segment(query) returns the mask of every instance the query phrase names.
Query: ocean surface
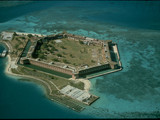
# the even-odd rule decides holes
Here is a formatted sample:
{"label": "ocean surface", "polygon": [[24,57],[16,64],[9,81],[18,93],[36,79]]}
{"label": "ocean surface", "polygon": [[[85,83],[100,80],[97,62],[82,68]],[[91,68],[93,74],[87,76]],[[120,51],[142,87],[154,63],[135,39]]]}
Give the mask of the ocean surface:
{"label": "ocean surface", "polygon": [[[8,62],[7,58],[0,58],[0,118],[160,118],[160,46],[160,2],[158,1],[89,1],[50,1],[30,2],[22,4],[19,4],[20,1],[15,4],[4,6],[4,2],[0,1],[0,32],[5,30],[9,31],[26,32],[44,34],[53,34],[61,32],[65,30],[70,33],[91,37],[103,40],[107,40],[110,39],[118,44],[123,70],[119,72],[114,73],[98,77],[90,80],[92,84],[90,92],[100,97],[101,98],[83,111],[78,113],[56,103],[54,103],[46,98],[44,88],[33,83],[20,81],[18,77],[5,74],[5,68]],[[4,46],[0,45],[0,51],[4,50]]]}

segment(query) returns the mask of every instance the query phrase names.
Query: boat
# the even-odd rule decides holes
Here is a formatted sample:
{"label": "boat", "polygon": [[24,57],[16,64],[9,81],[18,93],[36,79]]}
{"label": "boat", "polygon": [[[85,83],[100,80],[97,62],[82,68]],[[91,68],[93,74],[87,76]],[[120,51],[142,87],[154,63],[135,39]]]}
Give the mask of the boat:
{"label": "boat", "polygon": [[0,57],[6,57],[7,53],[7,50],[3,50],[3,51],[4,52],[0,53]]}

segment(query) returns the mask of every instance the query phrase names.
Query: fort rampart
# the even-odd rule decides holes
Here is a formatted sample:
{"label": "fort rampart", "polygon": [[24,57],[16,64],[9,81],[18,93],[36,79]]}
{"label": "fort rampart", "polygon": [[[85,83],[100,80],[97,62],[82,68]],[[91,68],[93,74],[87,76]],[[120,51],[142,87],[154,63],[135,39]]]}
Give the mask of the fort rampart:
{"label": "fort rampart", "polygon": [[108,64],[103,64],[105,65],[94,66],[96,67],[91,67],[87,69],[87,68],[83,70],[81,70],[79,71],[79,75],[88,74],[98,71],[106,69],[109,69],[110,67],[110,65]]}
{"label": "fort rampart", "polygon": [[41,67],[49,69],[60,72],[71,75],[73,75],[72,71],[67,69],[56,66],[45,63],[44,63],[40,61],[32,60],[34,59],[29,59],[30,64],[31,64]]}
{"label": "fort rampart", "polygon": [[[80,36],[72,34],[55,34],[57,35],[52,35],[44,37],[43,39],[46,40],[52,40],[60,38],[67,38],[79,41],[80,40],[93,44],[97,44],[102,45],[103,49],[102,51],[104,60],[105,59],[108,58],[109,60],[110,61],[106,61],[106,63],[102,65],[98,65],[90,67],[83,69],[81,69],[75,73],[76,72],[72,72],[74,71],[68,68],[64,68],[53,64],[44,63],[46,62],[36,60],[31,58],[31,54],[33,54],[36,48],[37,44],[37,42],[36,42],[32,45],[31,46],[30,50],[28,52],[29,56],[28,54],[27,58],[21,58],[21,64],[27,64],[27,63],[52,70],[63,73],[70,75],[72,75],[72,77],[78,77],[99,71],[109,69],[113,69],[117,68],[117,62],[112,61],[109,48],[109,44],[112,44],[112,41],[110,40],[106,42],[101,40],[91,38],[82,36]],[[113,51],[117,53],[118,55],[118,59],[120,63],[119,56],[117,46],[115,46],[114,48],[113,46]],[[121,62],[120,65],[121,67]]]}

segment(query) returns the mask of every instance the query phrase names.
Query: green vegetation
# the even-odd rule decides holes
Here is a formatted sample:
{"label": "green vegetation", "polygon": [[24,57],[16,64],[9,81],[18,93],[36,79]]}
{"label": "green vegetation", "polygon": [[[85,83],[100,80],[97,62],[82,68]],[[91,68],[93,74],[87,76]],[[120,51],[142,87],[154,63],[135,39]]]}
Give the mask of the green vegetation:
{"label": "green vegetation", "polygon": [[80,82],[77,83],[71,82],[70,81],[70,85],[80,89],[83,90],[84,90],[84,83]]}
{"label": "green vegetation", "polygon": [[11,57],[17,57],[23,50],[27,42],[27,38],[25,37],[23,37],[23,40],[21,36],[15,35],[12,40],[13,41],[8,41],[8,45],[9,43],[12,47],[12,52]]}
{"label": "green vegetation", "polygon": [[46,59],[46,56],[45,58],[44,54],[41,53],[37,56],[42,59]]}
{"label": "green vegetation", "polygon": [[63,62],[67,64],[71,63],[69,62],[65,59],[63,59]]}
{"label": "green vegetation", "polygon": [[15,31],[13,34],[13,36],[18,36]]}
{"label": "green vegetation", "polygon": [[82,44],[83,44],[83,41],[79,40],[79,43]]}
{"label": "green vegetation", "polygon": [[31,34],[26,35],[30,38],[34,36]]}
{"label": "green vegetation", "polygon": [[67,49],[63,46],[61,46],[62,49]]}
{"label": "green vegetation", "polygon": [[54,60],[52,61],[58,62],[60,61],[56,58],[55,58],[51,60]]}
{"label": "green vegetation", "polygon": [[[28,41],[29,39],[32,43],[35,39],[40,38],[35,36],[32,38],[30,38],[26,35],[17,35],[15,31],[13,35],[14,36],[12,40],[10,41],[5,41],[11,46],[11,50],[12,52],[11,57],[17,57],[19,54],[20,56],[20,54],[24,49],[26,45],[26,44]],[[27,49],[29,49],[28,46]]]}
{"label": "green vegetation", "polygon": [[90,61],[93,63],[95,63],[95,61],[93,60]]}
{"label": "green vegetation", "polygon": [[57,51],[57,50],[53,45],[51,48],[51,51]]}
{"label": "green vegetation", "polygon": [[44,79],[47,83],[47,81],[51,81],[54,82],[55,85],[60,89],[68,85],[71,85],[80,89],[84,90],[84,83],[81,82],[75,83],[75,81],[69,80],[65,78],[60,77],[52,75],[53,74],[47,74],[44,72],[40,71],[36,69],[30,68],[23,66],[19,66],[17,70],[16,69],[12,69],[12,72],[18,74],[20,73],[23,74],[35,77],[35,78]]}
{"label": "green vegetation", "polygon": [[58,53],[57,55],[58,57],[62,57],[62,55]]}
{"label": "green vegetation", "polygon": [[[80,41],[70,40],[66,38],[62,38],[60,43],[57,43],[53,40],[46,41],[39,45],[39,49],[37,49],[35,53],[38,54],[37,57],[41,57],[41,59],[45,58],[46,61],[51,62],[49,61],[61,62],[66,64],[70,64],[71,66],[75,66],[75,63],[77,67],[82,65],[84,64],[88,64],[90,66],[95,65],[98,61],[98,58],[100,58],[99,60],[102,60],[99,62],[103,63],[103,61],[101,53],[98,51],[102,49],[100,45],[92,46],[94,45],[87,45],[83,44],[83,41]],[[42,54],[46,56],[45,57],[43,56],[42,55]]]}
{"label": "green vegetation", "polygon": [[21,39],[25,39],[25,37],[21,37]]}
{"label": "green vegetation", "polygon": [[70,56],[71,58],[75,58],[74,57],[71,53]]}

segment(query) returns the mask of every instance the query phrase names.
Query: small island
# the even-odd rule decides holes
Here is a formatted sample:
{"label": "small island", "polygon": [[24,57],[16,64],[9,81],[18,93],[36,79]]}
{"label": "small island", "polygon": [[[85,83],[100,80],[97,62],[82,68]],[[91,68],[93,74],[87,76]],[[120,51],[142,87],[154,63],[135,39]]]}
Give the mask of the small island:
{"label": "small island", "polygon": [[117,44],[109,40],[100,40],[83,36],[71,34],[64,32],[57,34],[50,35],[46,35],[27,33],[13,32],[9,32],[3,31],[0,36],[0,42],[5,44],[9,50],[4,54],[8,53],[9,63],[6,69],[7,73],[21,77],[28,81],[34,82],[43,86],[46,90],[46,96],[51,100],[59,103],[74,110],[79,112],[85,109],[85,105],[90,105],[96,101],[99,97],[88,92],[91,85],[89,79],[106,74],[122,70],[122,66],[120,60]]}

